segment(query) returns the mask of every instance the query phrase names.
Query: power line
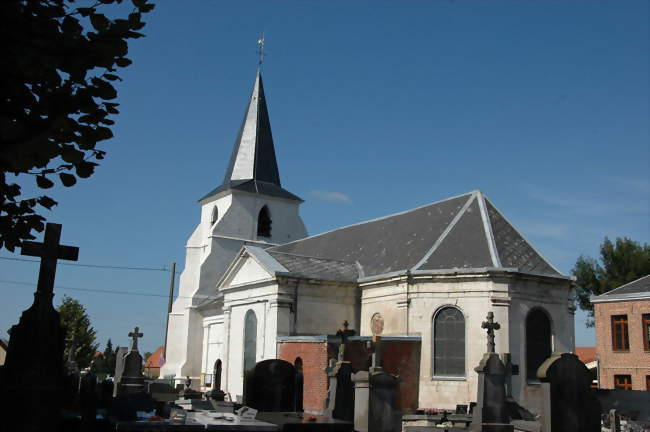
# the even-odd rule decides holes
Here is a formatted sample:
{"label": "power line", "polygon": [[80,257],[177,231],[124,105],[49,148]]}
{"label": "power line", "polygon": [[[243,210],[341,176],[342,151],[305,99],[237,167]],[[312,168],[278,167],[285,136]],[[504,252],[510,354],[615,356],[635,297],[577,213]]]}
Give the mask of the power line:
{"label": "power line", "polygon": [[[87,292],[93,292],[110,294],[127,295],[138,296],[157,297],[168,298],[168,296],[163,294],[156,294],[150,293],[136,292],[113,290],[97,289],[73,287],[61,285],[56,285],[54,289],[63,290],[69,290]],[[19,281],[5,280],[0,280],[0,283],[31,286],[37,286],[37,284],[33,283]],[[204,300],[216,300],[218,297],[207,296],[202,298]],[[189,296],[182,296],[178,295],[177,298],[193,298]]]}
{"label": "power line", "polygon": [[[141,267],[129,266],[97,265],[99,264],[89,264],[73,263],[60,262],[56,263],[59,265],[76,266],[80,267],[99,268],[126,270],[154,271],[170,272],[170,270],[166,268]],[[23,262],[40,263],[39,260],[26,259],[22,258],[6,257],[0,257],[0,259],[4,260],[19,261]]]}

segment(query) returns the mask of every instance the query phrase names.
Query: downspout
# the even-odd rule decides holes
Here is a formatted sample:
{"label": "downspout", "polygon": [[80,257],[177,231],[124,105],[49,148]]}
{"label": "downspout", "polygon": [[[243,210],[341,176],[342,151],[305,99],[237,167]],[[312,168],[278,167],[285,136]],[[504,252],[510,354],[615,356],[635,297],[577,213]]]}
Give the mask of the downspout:
{"label": "downspout", "polygon": [[358,279],[364,277],[363,269],[360,263],[357,261],[355,262],[358,272],[358,278],[355,285],[355,297],[354,314],[355,328],[357,332],[357,335],[361,336],[361,303],[362,297],[361,288]]}
{"label": "downspout", "polygon": [[293,335],[297,335],[298,334],[297,330],[297,326],[298,304],[298,281],[294,281],[295,285],[294,290],[294,302],[293,331]]}

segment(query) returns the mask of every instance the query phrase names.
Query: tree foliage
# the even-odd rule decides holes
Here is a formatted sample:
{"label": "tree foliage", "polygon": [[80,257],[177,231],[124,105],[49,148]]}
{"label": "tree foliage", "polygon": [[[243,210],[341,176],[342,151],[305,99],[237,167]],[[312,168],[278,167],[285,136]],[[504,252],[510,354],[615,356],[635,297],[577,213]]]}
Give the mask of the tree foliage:
{"label": "tree foliage", "polygon": [[593,326],[593,306],[588,299],[593,295],[599,295],[644,276],[650,273],[650,244],[641,244],[628,238],[617,238],[613,244],[606,236],[600,248],[600,261],[584,256],[578,258],[571,274],[576,277],[577,295],[577,301],[580,308],[589,312],[588,326]]}
{"label": "tree foliage", "polygon": [[111,19],[102,12],[123,2],[123,0],[99,0],[84,7],[73,7],[74,0],[3,0],[0,4],[2,50],[0,84],[1,95],[0,102],[0,246],[12,251],[24,240],[34,238],[32,231],[43,231],[45,218],[40,213],[57,205],[56,201],[47,195],[25,197],[22,192],[25,180],[35,181],[37,188],[48,189],[57,181],[67,187],[74,185],[78,179],[92,176],[97,163],[93,161],[103,159],[106,151],[95,148],[98,143],[113,136],[110,126],[114,124],[111,116],[118,114],[114,81],[121,80],[116,71],[132,63],[128,56],[128,39],[143,37],[138,31],[145,26],[141,16],[155,8],[145,0],[132,0],[133,10],[125,19]]}
{"label": "tree foliage", "polygon": [[[58,308],[62,326],[66,327],[66,339],[76,341],[76,356],[77,362],[80,368],[88,367],[95,356],[98,345],[95,341],[96,339],[96,333],[90,322],[90,320],[83,305],[76,300],[65,295],[61,304]],[[69,350],[71,345],[66,343],[65,354],[66,359],[68,356]]]}

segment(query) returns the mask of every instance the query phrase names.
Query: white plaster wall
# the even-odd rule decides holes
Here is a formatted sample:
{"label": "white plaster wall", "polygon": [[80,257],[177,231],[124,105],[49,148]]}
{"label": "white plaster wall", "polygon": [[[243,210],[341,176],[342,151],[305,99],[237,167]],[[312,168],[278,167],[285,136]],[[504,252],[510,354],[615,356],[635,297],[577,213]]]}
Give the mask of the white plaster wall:
{"label": "white plaster wall", "polygon": [[[200,376],[203,361],[203,328],[202,321],[205,316],[195,307],[217,297],[216,284],[244,244],[259,244],[256,237],[257,217],[260,209],[266,204],[269,208],[272,220],[272,237],[262,242],[283,243],[305,237],[307,233],[299,213],[299,203],[292,201],[246,193],[236,192],[209,198],[201,203],[200,221],[186,244],[186,258],[185,267],[180,277],[179,295],[174,302],[172,312],[170,316],[167,355],[167,361],[162,369],[161,374],[182,377],[188,375],[195,377]],[[219,216],[215,224],[211,223],[212,211],[216,205],[218,209]]]}
{"label": "white plaster wall", "polygon": [[510,286],[510,291],[512,300],[510,308],[510,319],[513,324],[509,329],[512,348],[512,362],[519,365],[520,375],[513,377],[513,394],[514,398],[534,413],[541,413],[542,406],[540,386],[535,380],[528,382],[526,378],[526,350],[525,337],[526,333],[525,324],[528,313],[535,308],[540,308],[546,312],[551,321],[552,347],[553,352],[575,352],[574,310],[570,301],[570,285],[568,281],[564,283],[558,283],[551,280],[527,279],[513,280]]}
{"label": "white plaster wall", "polygon": [[[477,377],[474,368],[479,362],[486,350],[486,331],[480,327],[489,311],[494,312],[496,321],[501,324],[501,329],[496,332],[496,352],[501,353],[511,352],[514,364],[519,364],[523,374],[526,367],[520,359],[524,357],[523,330],[527,311],[532,307],[544,305],[558,325],[554,337],[555,350],[573,351],[573,318],[567,306],[568,286],[557,280],[547,279],[547,283],[541,283],[539,278],[522,279],[515,277],[501,277],[481,275],[471,276],[458,275],[442,277],[417,277],[410,279],[399,277],[380,283],[362,283],[361,335],[371,335],[370,321],[373,314],[380,312],[384,319],[384,335],[421,335],[422,341],[419,399],[420,408],[453,408],[458,404],[476,401]],[[456,306],[461,311],[465,319],[465,377],[458,379],[436,377],[432,370],[432,322],[435,312],[446,305]],[[514,397],[519,398],[521,394],[521,381],[514,379]]]}
{"label": "white plaster wall", "polygon": [[304,335],[311,335],[334,334],[342,325],[345,320],[354,325],[355,285],[342,285],[337,283],[300,281],[298,287],[298,293],[296,325],[295,334]]}
{"label": "white plaster wall", "polygon": [[[223,337],[225,333],[224,324],[224,315],[219,315],[217,316],[208,318],[203,320],[204,334],[202,372],[205,374],[212,374],[216,360],[221,359],[223,365],[224,360],[223,355]],[[214,376],[212,379],[212,383],[214,383]]]}
{"label": "white plaster wall", "polygon": [[250,256],[245,258],[240,268],[235,273],[233,277],[229,282],[229,285],[235,285],[263,280],[271,278],[272,276]]}

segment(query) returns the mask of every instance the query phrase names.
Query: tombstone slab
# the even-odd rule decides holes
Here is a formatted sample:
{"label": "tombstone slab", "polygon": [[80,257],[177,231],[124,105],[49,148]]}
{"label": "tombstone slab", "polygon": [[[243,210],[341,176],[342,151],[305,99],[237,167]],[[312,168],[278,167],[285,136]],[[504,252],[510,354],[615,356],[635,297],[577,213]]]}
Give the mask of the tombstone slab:
{"label": "tombstone slab", "polygon": [[277,359],[272,359],[257,363],[253,369],[247,375],[245,385],[245,404],[260,411],[296,411],[295,389],[296,379],[295,380],[296,372],[294,367],[291,363]]}

